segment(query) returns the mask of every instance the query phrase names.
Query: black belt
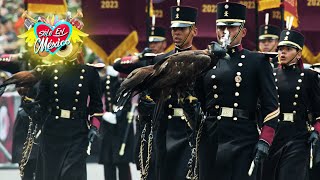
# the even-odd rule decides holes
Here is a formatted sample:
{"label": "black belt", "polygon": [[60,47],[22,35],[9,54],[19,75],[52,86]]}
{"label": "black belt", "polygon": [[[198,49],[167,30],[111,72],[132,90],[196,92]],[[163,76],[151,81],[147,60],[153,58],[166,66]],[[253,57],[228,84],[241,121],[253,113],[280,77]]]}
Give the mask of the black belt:
{"label": "black belt", "polygon": [[242,119],[248,119],[246,120],[252,119],[256,119],[256,115],[255,112],[248,112],[250,111],[235,108],[223,107],[222,107],[218,110],[220,111],[215,111],[212,113],[209,114],[213,116],[227,117],[231,118],[236,117]]}
{"label": "black belt", "polygon": [[88,115],[86,111],[85,110],[79,111],[81,110],[71,110],[60,109],[56,110],[53,110],[51,111],[51,115],[61,118],[68,119],[87,119],[88,117]]}

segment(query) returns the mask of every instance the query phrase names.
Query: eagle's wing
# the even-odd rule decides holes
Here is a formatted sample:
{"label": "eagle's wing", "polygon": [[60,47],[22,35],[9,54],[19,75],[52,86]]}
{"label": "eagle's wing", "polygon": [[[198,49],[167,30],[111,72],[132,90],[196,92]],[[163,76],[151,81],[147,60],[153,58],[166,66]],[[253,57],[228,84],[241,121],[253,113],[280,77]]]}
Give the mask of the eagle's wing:
{"label": "eagle's wing", "polygon": [[132,95],[138,94],[139,93],[143,91],[148,87],[148,83],[154,72],[153,65],[150,66],[146,66],[146,67],[139,68],[130,73],[126,79],[122,82],[119,89],[117,93],[118,95],[118,99],[117,104],[120,110],[125,105]]}

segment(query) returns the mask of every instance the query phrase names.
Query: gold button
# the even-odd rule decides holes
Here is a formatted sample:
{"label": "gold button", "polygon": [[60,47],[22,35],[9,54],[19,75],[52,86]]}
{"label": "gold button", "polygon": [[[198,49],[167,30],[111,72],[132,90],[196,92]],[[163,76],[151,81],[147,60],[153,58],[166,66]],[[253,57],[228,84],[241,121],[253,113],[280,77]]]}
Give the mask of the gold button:
{"label": "gold button", "polygon": [[240,83],[236,83],[236,87],[240,87]]}
{"label": "gold button", "polygon": [[235,117],[232,119],[236,121],[237,119],[237,117]]}
{"label": "gold button", "polygon": [[184,120],[185,118],[185,116],[181,116],[181,119]]}
{"label": "gold button", "polygon": [[55,119],[59,119],[59,116],[55,116]]}
{"label": "gold button", "polygon": [[304,76],[304,73],[302,73],[299,75]]}
{"label": "gold button", "polygon": [[55,102],[59,102],[59,100],[57,99],[55,99]]}
{"label": "gold button", "polygon": [[112,99],[109,97],[106,99],[110,101]]}
{"label": "gold button", "polygon": [[80,76],[80,79],[84,79],[84,77],[82,76]]}
{"label": "gold button", "polygon": [[38,67],[37,70],[39,73],[41,70],[41,68]]}
{"label": "gold button", "polygon": [[110,76],[108,74],[107,79],[110,79]]}
{"label": "gold button", "polygon": [[217,76],[214,75],[212,75],[211,78],[213,79]]}
{"label": "gold button", "polygon": [[110,84],[110,80],[108,80],[107,79],[106,84]]}
{"label": "gold button", "polygon": [[172,119],[172,116],[170,115],[168,115],[168,119]]}
{"label": "gold button", "polygon": [[82,87],[82,84],[78,84],[79,87]]}
{"label": "gold button", "polygon": [[81,93],[78,91],[76,91],[76,94],[79,95]]}
{"label": "gold button", "polygon": [[59,93],[56,91],[54,91],[54,94],[57,95]]}
{"label": "gold button", "polygon": [[83,69],[80,71],[83,73],[85,73],[85,70]]}
{"label": "gold button", "polygon": [[241,75],[241,72],[239,72],[235,73],[239,76]]}
{"label": "gold button", "polygon": [[295,88],[298,90],[300,90],[300,87],[298,86]]}
{"label": "gold button", "polygon": [[78,102],[78,99],[75,99],[75,102]]}
{"label": "gold button", "polygon": [[239,96],[239,92],[235,92],[235,96]]}
{"label": "gold button", "polygon": [[58,80],[58,77],[56,76],[54,76],[54,80]]}
{"label": "gold button", "polygon": [[234,103],[234,107],[238,107],[238,103]]}
{"label": "gold button", "polygon": [[276,85],[276,90],[278,90],[278,87]]}
{"label": "gold button", "polygon": [[219,109],[219,105],[215,105],[215,109]]}
{"label": "gold button", "polygon": [[238,63],[238,66],[241,67],[243,66],[243,63]]}
{"label": "gold button", "polygon": [[296,106],[297,104],[298,103],[294,102],[293,105]]}
{"label": "gold button", "polygon": [[59,106],[56,106],[56,109],[59,109]]}
{"label": "gold button", "polygon": [[298,98],[299,97],[298,94],[295,94],[295,98]]}
{"label": "gold button", "polygon": [[217,89],[217,86],[215,85],[213,85],[213,89]]}
{"label": "gold button", "polygon": [[170,104],[167,106],[170,108],[172,108],[172,105]]}
{"label": "gold button", "polygon": [[107,95],[110,95],[110,92],[107,92]]}
{"label": "gold button", "polygon": [[76,107],[74,107],[71,109],[76,110]]}
{"label": "gold button", "polygon": [[217,116],[217,119],[220,120],[221,120],[221,116]]}
{"label": "gold button", "polygon": [[276,82],[279,80],[275,79],[275,83]]}
{"label": "gold button", "polygon": [[55,86],[57,89],[58,85],[59,84],[54,84],[54,88]]}
{"label": "gold button", "polygon": [[296,111],[293,111],[293,114],[296,114]]}
{"label": "gold button", "polygon": [[213,69],[216,69],[216,66],[214,66]]}
{"label": "gold button", "polygon": [[274,76],[276,76],[276,73],[273,73]]}
{"label": "gold button", "polygon": [[298,79],[298,82],[301,83],[302,81],[302,79]]}
{"label": "gold button", "polygon": [[245,58],[245,55],[241,55],[241,58]]}
{"label": "gold button", "polygon": [[54,73],[58,73],[58,70],[56,69],[55,68]]}
{"label": "gold button", "polygon": [[110,87],[108,86],[106,86],[106,89],[110,89]]}
{"label": "gold button", "polygon": [[214,98],[217,99],[218,98],[218,94],[214,94]]}

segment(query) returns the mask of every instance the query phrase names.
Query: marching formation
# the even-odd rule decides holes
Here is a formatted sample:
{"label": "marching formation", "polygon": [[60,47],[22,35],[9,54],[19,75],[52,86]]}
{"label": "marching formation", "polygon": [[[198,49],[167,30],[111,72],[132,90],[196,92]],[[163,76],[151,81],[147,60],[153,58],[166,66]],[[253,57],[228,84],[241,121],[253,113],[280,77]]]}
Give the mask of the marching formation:
{"label": "marching formation", "polygon": [[[241,45],[247,33],[246,24],[246,6],[232,2],[217,3],[216,32],[217,42],[212,42],[203,50],[193,50],[193,40],[197,35],[197,8],[178,5],[171,7],[171,34],[175,47],[172,51],[165,53],[166,44],[165,29],[152,24],[148,41],[149,47],[136,55],[119,58],[111,66],[105,67],[100,63],[84,64],[81,54],[82,37],[88,36],[80,30],[84,25],[78,18],[69,16],[63,21],[54,21],[53,25],[72,29],[65,43],[53,50],[49,49],[34,53],[40,56],[52,55],[54,60],[53,64],[36,66],[33,70],[18,72],[0,85],[1,96],[9,84],[15,84],[19,93],[23,98],[15,129],[24,129],[24,133],[19,136],[27,139],[25,143],[17,138],[16,142],[18,151],[15,161],[19,162],[22,179],[53,180],[86,180],[86,157],[91,151],[91,144],[97,139],[101,140],[99,152],[99,163],[104,165],[105,180],[131,180],[129,162],[135,162],[143,180],[312,180],[319,179],[320,171],[320,93],[319,68],[315,65],[305,69],[301,58],[305,37],[298,31],[292,30],[289,22],[285,30],[281,31],[279,27],[266,23],[259,28],[259,52],[254,52],[246,49]],[[27,34],[21,35],[37,47],[41,28],[45,29],[49,20],[38,18],[37,22],[29,17],[25,19],[33,23],[28,30],[35,28],[37,40]]]}

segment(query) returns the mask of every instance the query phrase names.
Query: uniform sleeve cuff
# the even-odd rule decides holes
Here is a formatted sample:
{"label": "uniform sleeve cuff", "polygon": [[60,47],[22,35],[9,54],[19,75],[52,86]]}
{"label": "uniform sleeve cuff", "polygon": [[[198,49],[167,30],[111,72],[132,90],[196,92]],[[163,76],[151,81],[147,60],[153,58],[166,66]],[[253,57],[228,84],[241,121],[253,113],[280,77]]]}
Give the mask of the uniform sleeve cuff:
{"label": "uniform sleeve cuff", "polygon": [[131,64],[132,62],[132,57],[131,56],[127,56],[122,58],[121,59],[121,64]]}
{"label": "uniform sleeve cuff", "polygon": [[315,124],[314,123],[314,128],[319,134],[320,132],[320,120],[317,120]]}
{"label": "uniform sleeve cuff", "polygon": [[91,125],[95,126],[97,129],[100,129],[100,120],[98,118],[94,117],[92,117],[91,122],[90,120]]}
{"label": "uniform sleeve cuff", "polygon": [[275,129],[269,126],[265,125],[264,125],[261,131],[260,137],[259,139],[264,141],[267,142],[271,147],[275,134]]}

